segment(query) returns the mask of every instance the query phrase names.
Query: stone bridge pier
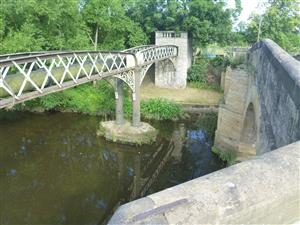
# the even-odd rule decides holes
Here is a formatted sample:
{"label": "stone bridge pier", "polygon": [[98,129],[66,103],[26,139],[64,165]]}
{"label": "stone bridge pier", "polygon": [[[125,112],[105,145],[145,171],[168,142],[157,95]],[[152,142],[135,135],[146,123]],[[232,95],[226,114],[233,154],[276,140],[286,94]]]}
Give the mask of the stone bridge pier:
{"label": "stone bridge pier", "polygon": [[132,121],[130,122],[125,120],[124,109],[124,87],[126,82],[118,77],[114,78],[109,82],[113,84],[115,91],[115,96],[116,106],[115,117],[115,121],[109,121],[101,122],[98,132],[99,135],[104,136],[108,140],[115,142],[127,144],[149,144],[156,141],[157,131],[149,124],[141,121],[140,103],[141,99],[140,90],[141,82],[142,82],[141,78],[145,76],[146,71],[141,67],[137,67],[132,71],[131,76],[132,80],[131,81],[134,88],[131,90],[132,104]]}
{"label": "stone bridge pier", "polygon": [[[192,62],[192,47],[191,42],[186,32],[177,33],[170,31],[160,31],[156,33],[156,45],[152,46],[142,46],[139,50],[133,49],[135,56],[135,61],[131,56],[126,59],[127,66],[135,68],[131,71],[123,74],[116,75],[113,80],[110,81],[115,88],[116,108],[116,121],[101,122],[99,134],[104,135],[106,139],[116,142],[136,144],[144,144],[154,142],[156,138],[157,131],[150,125],[141,121],[140,103],[141,99],[141,85],[148,71],[152,65],[155,65],[155,85],[164,88],[185,88],[187,76],[187,72]],[[130,123],[125,120],[124,115],[124,84],[126,84],[131,88],[132,94],[132,122]],[[175,55],[169,54],[175,49],[163,47],[168,46],[176,46],[177,51]],[[152,63],[144,63],[149,61]],[[146,50],[140,50],[144,48]]]}

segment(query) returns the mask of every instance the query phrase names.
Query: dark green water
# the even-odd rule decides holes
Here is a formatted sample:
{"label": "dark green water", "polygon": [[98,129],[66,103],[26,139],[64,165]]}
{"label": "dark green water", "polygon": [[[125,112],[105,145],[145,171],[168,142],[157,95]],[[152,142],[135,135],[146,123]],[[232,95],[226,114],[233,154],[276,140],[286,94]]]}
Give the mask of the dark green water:
{"label": "dark green water", "polygon": [[101,118],[73,114],[52,113],[48,114],[10,113],[0,115],[0,225],[32,224],[36,225],[53,224],[105,224],[113,212],[119,205],[137,198],[212,172],[224,167],[223,163],[216,158],[210,151],[215,124],[215,116],[204,116],[183,122],[151,122],[160,132],[158,143],[148,146],[135,147],[109,143],[95,135]]}

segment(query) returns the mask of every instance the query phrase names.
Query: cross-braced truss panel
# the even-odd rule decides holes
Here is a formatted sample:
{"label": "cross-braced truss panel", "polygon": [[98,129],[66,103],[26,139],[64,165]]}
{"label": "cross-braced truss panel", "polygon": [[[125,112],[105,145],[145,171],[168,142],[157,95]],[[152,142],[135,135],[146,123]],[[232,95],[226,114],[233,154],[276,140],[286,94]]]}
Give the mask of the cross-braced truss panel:
{"label": "cross-braced truss panel", "polygon": [[[42,96],[46,94],[56,92],[94,80],[98,80],[106,77],[113,76],[123,80],[135,92],[135,68],[141,68],[140,79],[142,81],[146,71],[153,62],[177,56],[177,46],[166,46],[141,46],[121,52],[51,52],[50,54],[46,52],[34,53],[21,53],[13,55],[0,56],[0,108],[6,107],[12,104],[25,101],[34,98]],[[137,59],[142,55],[141,62]]]}
{"label": "cross-braced truss panel", "polygon": [[140,64],[146,64],[165,59],[169,58],[176,57],[178,53],[178,49],[176,46],[170,45],[166,45],[164,46],[157,46],[143,50],[139,52],[141,56],[140,60]]}

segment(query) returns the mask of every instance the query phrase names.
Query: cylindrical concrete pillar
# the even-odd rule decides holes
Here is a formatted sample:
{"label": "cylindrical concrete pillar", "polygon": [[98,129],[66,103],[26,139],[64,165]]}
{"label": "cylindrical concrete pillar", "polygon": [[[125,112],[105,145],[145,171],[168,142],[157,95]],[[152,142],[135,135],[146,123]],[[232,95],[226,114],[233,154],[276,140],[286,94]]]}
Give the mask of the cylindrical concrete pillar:
{"label": "cylindrical concrete pillar", "polygon": [[133,92],[132,96],[133,108],[133,112],[132,125],[135,127],[140,127],[141,125],[140,105],[140,86],[141,72],[142,72],[141,68],[137,68],[134,75],[135,77],[135,92]]}
{"label": "cylindrical concrete pillar", "polygon": [[116,90],[115,94],[116,102],[116,124],[119,125],[123,125],[125,123],[124,116],[123,104],[124,100],[123,82],[122,80],[118,79],[116,81]]}

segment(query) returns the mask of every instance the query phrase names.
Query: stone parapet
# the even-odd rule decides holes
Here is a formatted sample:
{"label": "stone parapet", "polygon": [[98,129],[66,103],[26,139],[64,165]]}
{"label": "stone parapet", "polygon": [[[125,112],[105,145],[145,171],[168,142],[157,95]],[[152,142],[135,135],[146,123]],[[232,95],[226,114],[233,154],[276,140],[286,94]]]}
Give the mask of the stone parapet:
{"label": "stone parapet", "polygon": [[124,205],[118,209],[109,222],[110,225],[141,224],[181,224],[185,225],[198,224],[292,224],[300,221],[300,187],[299,183],[300,171],[300,141],[252,159],[196,179]]}

